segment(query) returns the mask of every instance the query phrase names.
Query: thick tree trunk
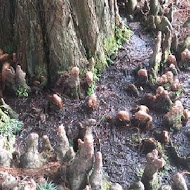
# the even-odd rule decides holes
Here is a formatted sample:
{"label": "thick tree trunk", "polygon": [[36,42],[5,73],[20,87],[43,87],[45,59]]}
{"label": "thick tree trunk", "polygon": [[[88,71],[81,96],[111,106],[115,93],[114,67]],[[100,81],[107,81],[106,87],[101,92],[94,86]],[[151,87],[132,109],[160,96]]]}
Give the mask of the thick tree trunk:
{"label": "thick tree trunk", "polygon": [[[102,62],[104,65],[105,59],[103,41],[114,35],[115,28],[119,18],[118,14],[117,1],[115,0],[36,0],[0,0],[1,4],[1,9],[5,11],[0,13],[0,37],[1,35],[0,44],[3,47],[16,44],[17,54],[19,62],[27,73],[30,79],[37,78],[43,75],[52,83],[55,81],[57,73],[61,71],[66,70],[71,66],[78,66],[86,69],[89,65],[88,59],[94,57],[97,62]],[[13,41],[13,35],[14,37],[14,44]]]}
{"label": "thick tree trunk", "polygon": [[13,47],[13,28],[14,16],[14,11],[11,10],[13,10],[14,2],[10,0],[0,0],[0,48],[4,47],[4,50],[8,52],[15,50],[11,48]]}

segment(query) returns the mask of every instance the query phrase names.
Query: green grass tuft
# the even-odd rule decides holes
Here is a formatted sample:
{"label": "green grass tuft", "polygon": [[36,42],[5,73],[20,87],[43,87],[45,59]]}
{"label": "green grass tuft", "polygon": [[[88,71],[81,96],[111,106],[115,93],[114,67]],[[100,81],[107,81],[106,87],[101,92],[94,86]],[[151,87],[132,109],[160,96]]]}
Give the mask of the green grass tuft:
{"label": "green grass tuft", "polygon": [[16,96],[21,97],[28,97],[29,96],[28,92],[28,88],[23,88],[25,87],[21,88],[18,88],[16,91]]}
{"label": "green grass tuft", "polygon": [[19,121],[16,119],[9,119],[5,122],[1,122],[0,129],[0,133],[4,135],[2,136],[9,136],[15,134],[21,130],[23,126],[23,122]]}
{"label": "green grass tuft", "polygon": [[38,183],[37,186],[37,190],[57,190],[57,189],[56,185],[52,182],[48,180],[44,183]]}

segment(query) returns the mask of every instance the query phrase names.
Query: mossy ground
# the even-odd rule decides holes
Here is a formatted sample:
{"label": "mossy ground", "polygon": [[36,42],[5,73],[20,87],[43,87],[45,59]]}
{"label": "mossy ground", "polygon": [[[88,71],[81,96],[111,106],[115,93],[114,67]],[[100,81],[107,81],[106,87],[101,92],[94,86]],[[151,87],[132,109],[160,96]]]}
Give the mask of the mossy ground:
{"label": "mossy ground", "polygon": [[[110,36],[107,38],[103,38],[103,44],[104,54],[102,54],[99,52],[96,53],[95,58],[95,65],[93,69],[92,68],[94,75],[94,80],[90,87],[89,87],[87,91],[87,95],[94,93],[94,90],[100,74],[109,64],[110,62],[114,62],[110,59],[112,59],[112,55],[114,54],[116,55],[118,50],[122,47],[123,44],[128,42],[130,39],[131,34],[131,30],[125,27],[123,29],[116,27],[114,33]],[[114,58],[116,57],[114,56],[113,56]]]}

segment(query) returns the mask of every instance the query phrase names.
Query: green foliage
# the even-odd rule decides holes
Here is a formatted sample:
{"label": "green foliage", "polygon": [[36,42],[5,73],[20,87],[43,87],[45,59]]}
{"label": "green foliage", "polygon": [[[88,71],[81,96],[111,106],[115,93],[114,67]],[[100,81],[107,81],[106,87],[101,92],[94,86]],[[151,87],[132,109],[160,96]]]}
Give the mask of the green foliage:
{"label": "green foliage", "polygon": [[103,183],[103,190],[109,190],[111,185],[110,182],[109,182],[106,180],[104,180]]}
{"label": "green foliage", "polygon": [[16,119],[9,119],[7,122],[3,123],[0,127],[0,133],[1,133],[6,136],[9,136],[10,134],[14,134],[18,132],[22,129],[23,125],[23,122],[19,121]]}
{"label": "green foliage", "polygon": [[143,168],[136,168],[136,175],[140,178],[143,176],[144,170]]}
{"label": "green foliage", "polygon": [[93,77],[93,81],[91,85],[88,87],[87,94],[89,96],[94,93],[96,85],[96,83],[99,79],[99,74],[96,73],[98,73],[97,69],[94,69]]}
{"label": "green foliage", "polygon": [[6,111],[4,112],[0,107],[0,132],[3,136],[10,137],[12,136],[19,131],[20,131],[23,126],[23,123],[14,118],[11,118]]}
{"label": "green foliage", "polygon": [[38,183],[37,186],[37,190],[57,190],[57,189],[56,185],[52,182],[47,180],[45,183]]}
{"label": "green foliage", "polygon": [[170,113],[170,117],[166,117],[164,121],[165,123],[170,129],[170,130],[174,131],[172,130],[176,131],[177,129],[177,131],[181,129],[180,128],[182,127],[183,116],[184,118],[183,111],[182,113],[180,112],[176,112],[178,113],[174,113],[171,115]]}
{"label": "green foliage", "polygon": [[94,58],[95,58],[95,66],[93,70],[93,72],[97,74],[97,75],[101,73],[100,72],[108,66],[107,57],[106,55],[106,58],[104,54],[103,56],[100,52],[97,52]]}
{"label": "green foliage", "polygon": [[118,47],[119,49],[123,44],[125,42],[129,41],[129,40],[131,36],[131,32],[130,30],[126,28],[122,29],[118,27],[115,28],[115,33],[108,38],[103,39],[104,50],[106,55],[109,57],[111,54],[118,51]]}
{"label": "green foliage", "polygon": [[88,48],[86,48],[86,55],[87,59],[89,59],[93,57],[93,55],[92,51]]}
{"label": "green foliage", "polygon": [[[99,52],[97,52],[95,56],[94,56],[96,64],[93,72],[94,74],[94,78],[93,82],[90,86],[87,91],[87,95],[89,95],[93,94],[95,89],[96,83],[99,77],[98,75],[99,75],[102,70],[108,66],[108,63],[112,63],[112,61],[110,58],[113,53],[116,53],[123,43],[128,41],[129,40],[131,35],[131,31],[130,30],[126,28],[122,29],[118,27],[115,28],[115,33],[110,36],[111,37],[105,38],[103,40],[103,45],[104,51],[106,56],[101,56],[103,55]],[[90,50],[86,50],[87,54],[87,58],[91,58],[93,56]]]}
{"label": "green foliage", "polygon": [[115,29],[115,36],[117,44],[117,45],[121,46],[124,42],[128,42],[131,36],[131,30],[130,30],[126,28],[122,29],[117,27]]}
{"label": "green foliage", "polygon": [[115,36],[114,34],[112,35],[108,38],[103,39],[104,50],[106,55],[109,57],[112,53],[117,51],[118,49],[118,47]]}
{"label": "green foliage", "polygon": [[87,94],[89,96],[94,93],[96,84],[94,80],[93,83],[88,87]]}
{"label": "green foliage", "polygon": [[165,164],[163,169],[159,172],[158,177],[161,178],[159,179],[164,178],[170,175],[170,172],[172,169],[171,163],[170,163],[168,155],[166,153],[166,149],[165,151],[164,145],[162,145],[159,141],[157,144],[157,149],[160,153],[161,154],[163,159],[165,160]]}
{"label": "green foliage", "polygon": [[28,95],[28,88],[23,87],[19,87],[16,91],[16,96],[21,97],[28,97],[29,93]]}
{"label": "green foliage", "polygon": [[161,186],[161,177],[159,175],[157,176],[152,180],[149,182],[150,184],[151,189],[156,190],[158,190]]}
{"label": "green foliage", "polygon": [[1,113],[0,116],[2,113],[3,112],[8,115],[10,115],[8,116],[12,119],[18,119],[18,115],[9,105],[4,102],[1,106],[0,104],[0,108],[2,111]]}
{"label": "green foliage", "polygon": [[7,139],[6,143],[5,145],[6,149],[11,151],[14,150],[15,138],[15,134],[21,130],[23,126],[23,123],[19,121],[16,119],[10,119],[6,122],[2,122],[0,119],[0,134]]}
{"label": "green foliage", "polygon": [[185,89],[181,88],[179,89],[175,91],[174,90],[174,95],[176,98],[181,96],[182,94],[183,96],[184,90]]}

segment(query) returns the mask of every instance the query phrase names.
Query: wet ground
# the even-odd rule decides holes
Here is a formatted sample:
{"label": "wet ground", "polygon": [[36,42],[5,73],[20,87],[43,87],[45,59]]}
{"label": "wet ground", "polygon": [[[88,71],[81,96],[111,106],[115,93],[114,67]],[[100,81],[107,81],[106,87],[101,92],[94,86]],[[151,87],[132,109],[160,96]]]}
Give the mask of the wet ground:
{"label": "wet ground", "polygon": [[[113,117],[121,110],[129,110],[132,116],[131,110],[137,106],[139,101],[145,93],[151,91],[147,88],[141,89],[139,97],[131,97],[126,91],[126,86],[129,82],[136,83],[133,72],[140,64],[148,68],[154,42],[154,37],[149,35],[140,27],[139,23],[131,23],[130,26],[133,32],[130,42],[124,45],[122,49],[120,50],[116,59],[107,69],[102,72],[96,87],[95,91],[99,101],[99,107],[92,113],[88,113],[85,107],[86,103],[85,100],[73,100],[63,96],[64,110],[62,114],[46,114],[46,121],[41,121],[32,111],[33,107],[45,110],[48,100],[49,93],[46,92],[26,98],[5,98],[6,102],[15,110],[20,114],[20,118],[24,123],[24,128],[17,138],[17,146],[22,152],[24,145],[24,140],[30,132],[36,132],[41,136],[45,134],[49,136],[52,145],[55,145],[56,133],[57,127],[62,123],[65,127],[71,143],[73,145],[78,135],[79,127],[79,123],[91,118],[96,119],[97,125],[93,127],[93,132],[95,140],[95,151],[101,150],[103,156],[104,170],[106,178],[113,182],[118,182],[126,189],[130,183],[137,181],[141,176],[146,163],[145,154],[143,151],[141,139],[155,136],[155,133],[166,128],[162,124],[163,115],[152,111],[150,113],[154,119],[154,128],[147,132],[142,132],[134,127],[123,127],[106,119],[108,116]],[[171,132],[171,136],[172,142],[176,145],[181,156],[187,156],[190,152],[190,122],[178,132]],[[178,172],[190,170],[190,168],[183,165],[177,164],[170,153],[169,148],[165,146],[164,154],[167,161],[167,165],[162,173],[162,183],[170,183],[171,175],[178,171]],[[189,71],[179,73],[179,79],[185,86],[186,92],[181,99],[185,108],[190,109],[190,81],[188,80],[190,73]],[[189,190],[190,188],[190,177],[186,176]],[[182,11],[188,11],[183,7],[176,14],[180,15]]]}
{"label": "wet ground", "polygon": [[[50,138],[52,145],[55,145],[56,133],[57,128],[62,122],[66,129],[71,143],[72,145],[78,134],[79,123],[91,118],[96,119],[97,121],[97,125],[93,127],[93,131],[95,140],[95,151],[101,150],[103,158],[105,176],[111,181],[120,183],[124,188],[128,187],[130,183],[137,181],[141,177],[146,161],[141,144],[141,139],[153,137],[156,131],[159,131],[165,127],[162,124],[162,119],[163,115],[153,112],[149,113],[153,116],[155,128],[153,130],[146,132],[140,132],[137,128],[117,126],[117,124],[106,119],[108,115],[113,117],[121,110],[126,110],[130,111],[137,106],[140,99],[141,99],[145,92],[150,91],[149,89],[142,89],[138,98],[130,96],[126,91],[126,85],[130,82],[135,82],[133,71],[138,65],[142,65],[148,68],[149,60],[152,54],[152,49],[154,42],[153,38],[148,35],[143,30],[138,23],[131,23],[130,27],[133,31],[131,39],[129,43],[124,45],[124,47],[120,50],[116,59],[107,69],[103,71],[96,87],[96,93],[99,100],[99,107],[92,113],[88,113],[85,107],[85,100],[78,101],[63,97],[64,107],[64,112],[61,114],[46,114],[46,119],[43,123],[32,111],[32,107],[44,109],[47,105],[48,97],[48,91],[38,95],[34,95],[28,98],[18,98],[14,99],[10,98],[6,98],[7,103],[20,114],[20,118],[24,123],[24,129],[19,135],[17,140],[18,142],[17,146],[22,151],[24,146],[23,141],[30,132],[37,132],[40,136],[47,134]],[[188,133],[189,124],[180,131],[180,132],[171,134],[173,142],[179,147],[179,151],[182,156],[186,156],[190,151],[190,143]],[[167,159],[167,168],[163,171],[162,182],[168,184],[169,183],[171,175],[178,171],[183,171],[187,169],[183,166],[176,166],[175,161],[171,159],[167,147],[164,152]],[[189,71],[188,72],[180,74],[180,79],[188,86],[189,84],[187,79],[189,75]],[[186,107],[190,106],[189,94],[187,93],[182,99]]]}

